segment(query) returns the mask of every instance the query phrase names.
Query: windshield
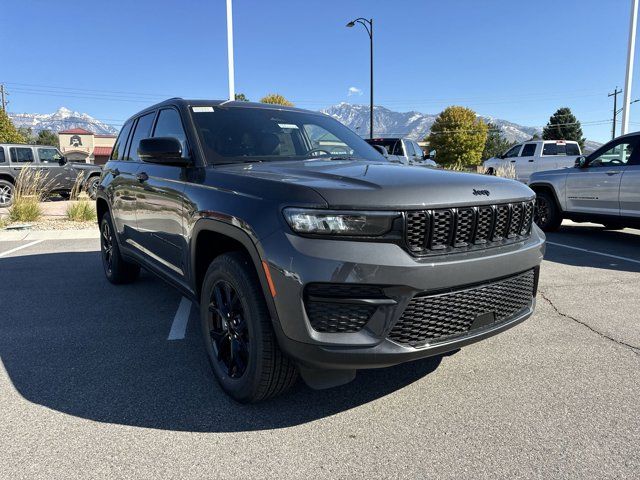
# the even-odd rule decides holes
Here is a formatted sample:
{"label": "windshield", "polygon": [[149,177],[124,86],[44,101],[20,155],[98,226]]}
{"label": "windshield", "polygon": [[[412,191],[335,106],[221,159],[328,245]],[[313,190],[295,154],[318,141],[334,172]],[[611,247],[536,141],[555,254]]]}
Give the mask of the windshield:
{"label": "windshield", "polygon": [[241,107],[209,106],[205,107],[192,107],[192,113],[198,134],[209,164],[218,164],[239,163],[255,161],[273,161],[324,158],[330,159],[355,158],[377,161],[385,161],[383,157],[352,131],[331,117],[321,114]]}

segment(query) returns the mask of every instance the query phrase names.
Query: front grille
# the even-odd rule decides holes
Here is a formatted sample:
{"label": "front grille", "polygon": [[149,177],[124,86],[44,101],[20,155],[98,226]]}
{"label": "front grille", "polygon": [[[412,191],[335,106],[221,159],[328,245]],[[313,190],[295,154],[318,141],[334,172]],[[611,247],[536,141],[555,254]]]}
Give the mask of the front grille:
{"label": "front grille", "polygon": [[377,305],[348,302],[360,299],[382,299],[387,298],[380,287],[373,285],[325,283],[311,283],[305,289],[305,309],[312,327],[316,331],[326,333],[352,333],[360,331],[366,324],[377,309]]}
{"label": "front grille", "polygon": [[495,323],[507,320],[531,305],[532,299],[535,294],[536,276],[535,270],[530,270],[521,274],[487,284],[449,292],[416,296],[412,299],[389,335],[390,339],[401,344],[414,346],[446,340],[466,333],[476,328],[473,324],[479,316],[493,313]]}
{"label": "front grille", "polygon": [[408,250],[416,255],[430,255],[476,248],[485,248],[521,240],[530,235],[533,218],[533,201],[500,204],[488,206],[425,210],[406,212],[405,240]]}

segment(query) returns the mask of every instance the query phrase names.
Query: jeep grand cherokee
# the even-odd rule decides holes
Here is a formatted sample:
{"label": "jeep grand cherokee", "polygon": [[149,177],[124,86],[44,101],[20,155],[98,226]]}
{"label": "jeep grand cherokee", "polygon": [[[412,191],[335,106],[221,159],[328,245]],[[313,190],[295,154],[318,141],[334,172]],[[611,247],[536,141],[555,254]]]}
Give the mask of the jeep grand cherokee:
{"label": "jeep grand cherokee", "polygon": [[202,335],[213,372],[224,391],[239,401],[255,402],[285,391],[299,375],[312,387],[324,388],[352,381],[357,369],[382,367],[448,352],[508,329],[533,314],[539,269],[544,250],[544,236],[532,222],[534,194],[526,185],[499,178],[392,164],[345,126],[323,114],[291,108],[248,103],[171,99],[138,113],[124,124],[100,181],[97,200],[104,272],[112,284],[132,282],[143,265],[199,304]]}

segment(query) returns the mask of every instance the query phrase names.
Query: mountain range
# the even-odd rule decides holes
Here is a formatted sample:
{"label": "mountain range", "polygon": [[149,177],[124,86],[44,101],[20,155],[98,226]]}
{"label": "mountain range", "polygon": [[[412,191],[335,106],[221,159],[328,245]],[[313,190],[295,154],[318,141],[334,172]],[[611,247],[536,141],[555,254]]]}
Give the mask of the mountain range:
{"label": "mountain range", "polygon": [[60,107],[57,111],[49,114],[15,113],[9,113],[9,116],[15,126],[19,127],[31,128],[35,135],[42,130],[50,130],[56,133],[65,130],[76,128],[82,128],[97,134],[117,134],[118,130],[112,126],[102,122],[85,113],[70,110],[64,107]]}
{"label": "mountain range", "polygon": [[[15,126],[31,128],[34,133],[47,129],[55,132],[75,128],[82,128],[98,134],[114,134],[119,131],[112,126],[94,118],[88,114],[70,110],[61,106],[57,111],[49,114],[8,113]],[[428,133],[438,114],[427,114],[415,111],[405,112],[396,112],[382,106],[375,106],[374,114],[375,135],[386,136],[402,136],[421,141]],[[320,111],[335,118],[363,137],[368,134],[369,116],[369,106],[343,102]],[[528,140],[535,134],[541,135],[541,129],[517,124],[506,120],[483,116],[479,116],[482,120],[495,124],[500,130],[503,137],[511,142],[520,142]],[[588,140],[585,145],[585,150],[590,152],[602,144]]]}

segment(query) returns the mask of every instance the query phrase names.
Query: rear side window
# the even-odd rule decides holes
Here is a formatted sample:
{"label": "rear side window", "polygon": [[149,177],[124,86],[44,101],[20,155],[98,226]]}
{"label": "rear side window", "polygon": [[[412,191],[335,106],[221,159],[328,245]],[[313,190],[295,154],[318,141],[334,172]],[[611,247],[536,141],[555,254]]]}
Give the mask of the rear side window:
{"label": "rear side window", "polygon": [[522,151],[520,156],[523,157],[527,157],[534,156],[536,147],[536,144],[525,144]]}
{"label": "rear side window", "polygon": [[17,147],[11,147],[10,151],[11,161],[14,163],[32,163],[34,160],[33,151],[31,148]]}
{"label": "rear side window", "polygon": [[179,114],[175,109],[162,109],[159,114],[153,137],[172,137],[178,139],[182,145],[183,156],[185,155],[187,150],[186,145],[186,137]]}
{"label": "rear side window", "polygon": [[140,140],[150,137],[151,128],[155,114],[155,111],[139,118],[136,124],[129,148],[129,154],[125,160],[139,161],[138,153],[137,152]]}
{"label": "rear side window", "polygon": [[566,144],[566,155],[572,156],[576,156],[580,155],[580,150],[578,144],[572,144],[574,143],[570,144]]}
{"label": "rear side window", "polygon": [[110,158],[112,160],[124,160],[126,143],[132,126],[132,122],[130,121],[125,124],[121,130],[115,143]]}
{"label": "rear side window", "polygon": [[566,155],[565,144],[547,143],[544,145],[542,154],[545,156]]}
{"label": "rear side window", "polygon": [[4,148],[0,147],[0,163],[5,163],[6,161],[5,155]]}

